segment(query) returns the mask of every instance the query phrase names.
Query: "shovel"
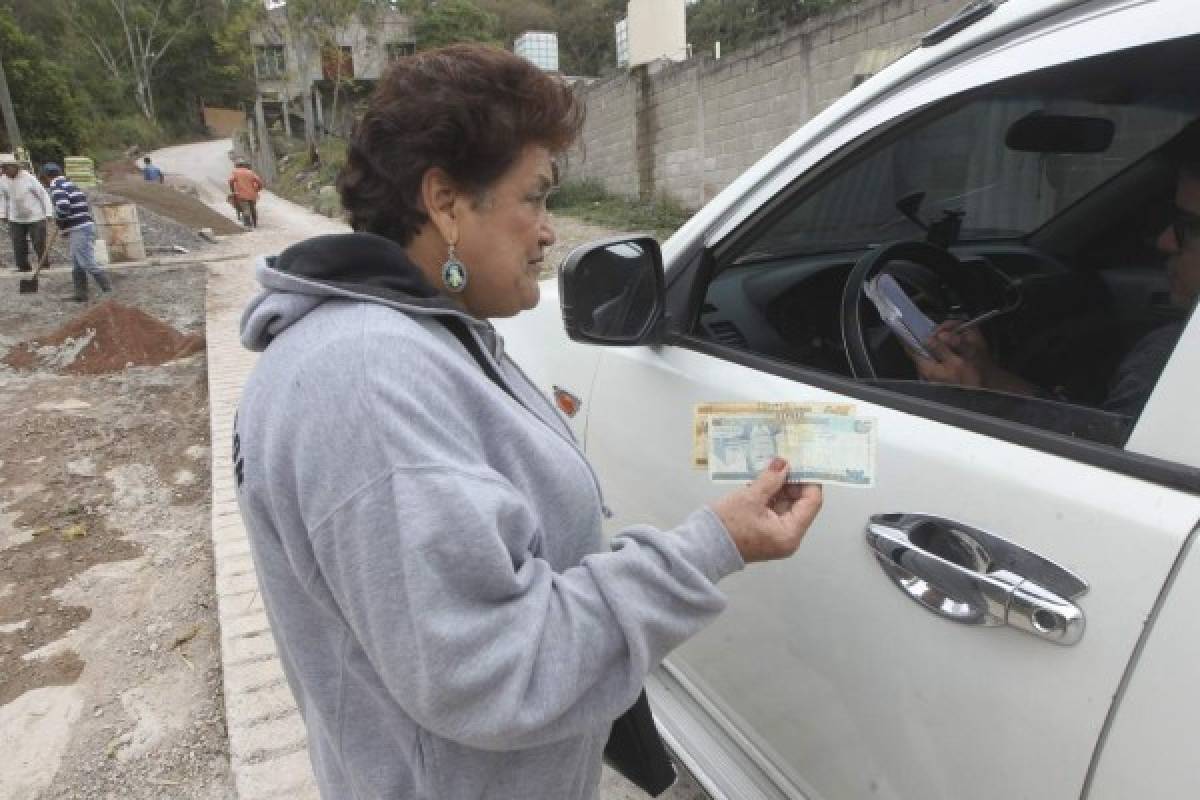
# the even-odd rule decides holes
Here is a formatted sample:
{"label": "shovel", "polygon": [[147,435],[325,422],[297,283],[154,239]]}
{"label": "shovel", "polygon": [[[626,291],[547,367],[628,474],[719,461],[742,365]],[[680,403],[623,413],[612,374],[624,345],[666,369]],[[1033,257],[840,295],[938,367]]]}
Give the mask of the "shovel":
{"label": "shovel", "polygon": [[31,278],[27,279],[21,279],[19,283],[19,294],[29,294],[36,293],[39,287],[38,280],[38,276],[42,268],[47,264],[50,252],[58,237],[58,229],[56,225],[51,231],[50,234],[37,265]]}

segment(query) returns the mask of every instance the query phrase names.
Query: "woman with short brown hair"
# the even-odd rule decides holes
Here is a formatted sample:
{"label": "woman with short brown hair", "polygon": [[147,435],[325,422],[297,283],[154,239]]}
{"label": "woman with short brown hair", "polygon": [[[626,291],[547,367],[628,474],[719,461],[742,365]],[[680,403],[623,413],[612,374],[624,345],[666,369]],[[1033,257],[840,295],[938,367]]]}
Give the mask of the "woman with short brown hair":
{"label": "woman with short brown hair", "polygon": [[555,178],[554,159],[578,134],[583,112],[566,86],[514,55],[478,46],[460,46],[402,59],[383,78],[355,135],[339,185],[356,233],[310,239],[259,265],[264,290],[243,316],[243,342],[263,352],[247,384],[235,425],[235,464],[240,502],[276,644],[307,726],[312,760],[323,798],[549,799],[594,798],[611,722],[635,702],[649,669],[718,613],[725,602],[715,583],[747,562],[794,552],[821,503],[817,487],[785,487],[784,463],[669,531],[636,526],[603,543],[601,486],[562,418],[504,353],[489,320],[535,306],[544,250],[555,239],[545,204]]}

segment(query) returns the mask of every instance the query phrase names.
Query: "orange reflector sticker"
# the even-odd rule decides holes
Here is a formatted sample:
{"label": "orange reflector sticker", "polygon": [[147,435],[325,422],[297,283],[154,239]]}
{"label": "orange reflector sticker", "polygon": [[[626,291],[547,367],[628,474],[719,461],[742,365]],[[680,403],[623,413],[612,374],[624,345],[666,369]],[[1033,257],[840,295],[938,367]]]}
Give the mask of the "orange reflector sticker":
{"label": "orange reflector sticker", "polygon": [[553,392],[556,405],[567,417],[574,417],[578,412],[581,406],[581,402],[579,398],[570,392],[557,386],[553,386]]}

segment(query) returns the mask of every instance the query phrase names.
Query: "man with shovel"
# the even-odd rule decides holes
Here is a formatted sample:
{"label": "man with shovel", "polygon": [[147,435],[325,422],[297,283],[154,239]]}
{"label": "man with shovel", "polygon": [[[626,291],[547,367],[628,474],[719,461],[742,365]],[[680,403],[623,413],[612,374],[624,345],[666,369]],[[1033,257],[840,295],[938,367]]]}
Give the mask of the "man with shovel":
{"label": "man with shovel", "polygon": [[67,235],[72,263],[72,273],[74,292],[72,299],[76,302],[86,302],[88,298],[87,274],[91,274],[103,293],[112,292],[112,284],[106,271],[96,263],[94,249],[96,231],[89,204],[85,195],[76,185],[63,176],[62,169],[57,163],[46,163],[41,170],[41,179],[50,191],[59,230]]}
{"label": "man with shovel", "polygon": [[47,218],[54,218],[54,210],[46,190],[30,173],[23,169],[13,154],[0,153],[0,171],[4,176],[0,183],[0,217],[7,221],[13,249],[16,271],[27,272],[31,270],[29,255],[29,243],[32,242],[35,258],[42,260],[46,250]]}
{"label": "man with shovel", "polygon": [[31,277],[19,280],[19,294],[28,294],[37,293],[39,286],[39,276],[42,269],[46,266],[49,256],[49,252],[58,238],[58,229],[55,227],[50,230],[49,241],[39,260],[37,267],[34,269]]}

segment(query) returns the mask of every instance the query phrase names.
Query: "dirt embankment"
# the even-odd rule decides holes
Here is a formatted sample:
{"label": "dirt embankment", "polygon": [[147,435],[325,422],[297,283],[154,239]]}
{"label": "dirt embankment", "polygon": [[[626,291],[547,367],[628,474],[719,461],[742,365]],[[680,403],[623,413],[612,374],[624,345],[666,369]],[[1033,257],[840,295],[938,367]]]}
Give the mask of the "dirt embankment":
{"label": "dirt embankment", "polygon": [[161,184],[144,181],[140,176],[129,176],[108,181],[103,185],[104,193],[121,197],[139,205],[139,209],[148,209],[155,214],[168,218],[194,231],[206,227],[219,235],[244,233],[244,229],[234,221],[218,213],[199,200],[189,190],[186,182],[181,182],[176,187],[174,178],[170,184]]}

